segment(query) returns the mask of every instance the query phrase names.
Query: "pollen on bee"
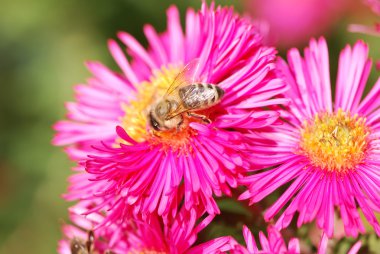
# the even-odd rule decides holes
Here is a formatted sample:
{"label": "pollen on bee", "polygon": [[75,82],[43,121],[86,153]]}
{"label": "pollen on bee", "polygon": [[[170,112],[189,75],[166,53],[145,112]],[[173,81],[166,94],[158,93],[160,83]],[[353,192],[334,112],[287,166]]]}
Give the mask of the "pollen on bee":
{"label": "pollen on bee", "polygon": [[149,137],[149,142],[157,145],[161,145],[164,151],[170,148],[172,150],[177,151],[182,155],[189,155],[192,151],[192,147],[187,145],[191,137],[196,135],[196,131],[188,126],[190,122],[189,118],[185,116],[182,124],[179,130],[175,129],[166,131],[153,132]]}
{"label": "pollen on bee", "polygon": [[[147,129],[147,116],[151,107],[158,99],[163,97],[176,76],[182,68],[171,66],[168,67],[164,67],[159,70],[154,71],[152,76],[149,81],[144,81],[139,84],[132,100],[127,103],[123,103],[121,107],[124,113],[120,120],[122,126],[129,136],[138,142],[149,141],[153,143],[161,143],[165,147],[178,147],[187,141],[189,137],[194,134],[193,131],[188,128],[188,121],[185,116],[184,123],[181,127],[181,131],[176,130],[157,132]],[[123,140],[120,139],[116,140],[116,144],[126,142]]]}
{"label": "pollen on bee", "polygon": [[309,158],[313,165],[325,171],[331,172],[344,173],[350,170],[354,170],[356,166],[364,159],[368,144],[367,138],[369,134],[369,130],[366,125],[366,119],[357,115],[351,116],[350,113],[339,110],[335,114],[329,113],[317,114],[311,121],[305,121],[301,130],[301,136],[299,152]]}

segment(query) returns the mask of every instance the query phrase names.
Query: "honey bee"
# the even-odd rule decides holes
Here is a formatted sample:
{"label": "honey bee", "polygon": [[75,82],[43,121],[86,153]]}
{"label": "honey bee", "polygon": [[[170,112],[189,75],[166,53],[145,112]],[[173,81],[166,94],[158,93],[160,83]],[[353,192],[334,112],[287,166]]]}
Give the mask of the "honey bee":
{"label": "honey bee", "polygon": [[[83,240],[79,238],[75,237],[70,241],[70,246],[71,254],[96,254],[99,252],[95,252],[93,249],[94,239],[94,233],[91,229],[89,232],[88,230],[88,236],[86,241]],[[103,253],[106,254],[115,254],[114,252],[107,250]]]}
{"label": "honey bee", "polygon": [[70,249],[72,254],[92,254],[93,252],[94,233],[93,232],[91,229],[88,233],[88,236],[86,241],[83,240],[76,237],[73,238],[70,242]]}
{"label": "honey bee", "polygon": [[182,71],[177,75],[166,92],[163,98],[157,101],[151,108],[148,114],[148,122],[153,129],[157,131],[167,131],[176,128],[178,132],[184,120],[184,114],[186,113],[188,117],[197,118],[207,123],[212,122],[204,115],[195,112],[212,107],[220,102],[225,92],[223,89],[216,85],[207,83],[196,82],[194,79],[199,67],[199,62],[197,58],[186,65]]}

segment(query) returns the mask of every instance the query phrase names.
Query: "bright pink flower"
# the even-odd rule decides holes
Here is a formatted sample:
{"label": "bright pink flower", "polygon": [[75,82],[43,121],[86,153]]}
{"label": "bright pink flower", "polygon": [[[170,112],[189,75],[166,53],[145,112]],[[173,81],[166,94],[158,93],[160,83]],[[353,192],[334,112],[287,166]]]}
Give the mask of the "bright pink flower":
{"label": "bright pink flower", "polygon": [[138,220],[130,219],[118,224],[109,224],[105,227],[97,227],[102,223],[104,219],[102,215],[95,213],[85,217],[80,214],[89,209],[83,202],[70,209],[70,217],[74,225],[63,225],[64,238],[59,242],[58,251],[61,254],[71,254],[70,247],[72,241],[86,243],[90,231],[93,230],[94,234],[94,240],[92,244],[93,250],[100,254],[107,253],[123,254],[128,253],[135,254],[144,253],[167,254],[165,253],[176,254],[185,253],[189,254],[206,253],[220,253],[231,248],[230,243],[235,244],[231,237],[226,237],[213,240],[196,246],[192,246],[195,242],[197,238],[197,234],[209,224],[214,216],[209,215],[203,219],[199,219],[202,212],[199,211],[182,209],[173,220],[166,224],[162,224],[162,218],[155,216],[150,217],[148,221],[143,222]]}
{"label": "bright pink flower", "polygon": [[[349,25],[348,30],[351,32],[362,33],[371,35],[380,36],[380,23],[375,23],[375,25],[373,27],[364,25],[357,24],[353,24]],[[365,0],[365,3],[369,6],[371,7],[372,11],[376,14],[380,16],[380,0]]]}
{"label": "bright pink flower", "polygon": [[240,199],[250,199],[251,204],[258,202],[282,186],[289,184],[288,188],[265,213],[265,219],[269,221],[284,208],[276,224],[279,229],[288,227],[295,213],[299,213],[297,223],[298,227],[305,223],[316,220],[318,227],[324,230],[330,238],[333,234],[335,212],[340,214],[347,235],[356,236],[365,230],[359,211],[359,207],[364,216],[380,236],[380,227],[374,213],[380,211],[380,152],[379,148],[380,120],[380,78],[364,99],[362,97],[371,67],[371,62],[368,58],[368,46],[359,40],[352,49],[349,45],[342,51],[339,60],[339,65],[334,102],[331,101],[329,58],[326,42],[322,37],[319,41],[311,40],[309,47],[305,49],[303,59],[297,49],[291,49],[288,53],[288,65],[281,59],[278,64],[279,74],[291,87],[284,95],[293,101],[283,112],[283,124],[268,128],[268,132],[257,132],[253,134],[258,140],[262,140],[262,145],[257,147],[256,162],[269,169],[257,172],[241,181],[248,186],[248,190],[241,195]]}
{"label": "bright pink flower", "polygon": [[351,24],[350,26],[349,24],[348,30],[351,32],[358,33],[362,33],[376,36],[380,36],[380,24],[375,24],[373,27],[364,25],[356,24]]}
{"label": "bright pink flower", "polygon": [[268,232],[268,237],[265,236],[263,232],[259,232],[259,239],[261,248],[259,248],[252,234],[248,228],[245,225],[243,228],[243,233],[246,244],[246,247],[239,245],[234,247],[234,249],[230,252],[233,254],[273,254],[277,253],[286,254],[300,254],[300,249],[299,240],[295,238],[290,240],[288,246],[286,244],[284,240],[279,231],[278,231],[272,226],[268,226],[267,230]]}
{"label": "bright pink flower", "polygon": [[[357,24],[353,24],[349,25],[348,30],[351,32],[358,33],[362,33],[371,35],[378,36],[380,37],[380,23],[378,22],[373,26],[369,26]],[[380,0],[365,0],[365,3],[371,7],[372,11],[380,17]],[[376,64],[375,65],[377,70],[380,70],[380,60],[377,60]]]}
{"label": "bright pink flower", "polygon": [[[186,33],[182,32],[178,11],[174,6],[168,9],[168,31],[158,35],[150,25],[146,26],[144,31],[149,43],[148,49],[144,49],[131,35],[123,32],[118,36],[126,46],[132,60],[130,65],[123,52],[115,41],[109,41],[110,51],[123,73],[115,73],[99,63],[89,63],[88,67],[95,76],[85,85],[76,86],[77,102],[67,104],[69,121],[60,122],[54,127],[58,132],[53,142],[58,145],[71,145],[66,149],[72,158],[79,160],[90,154],[92,159],[86,163],[88,174],[82,172],[72,177],[68,199],[101,197],[105,202],[98,202],[98,210],[105,206],[110,209],[109,218],[124,218],[131,213],[144,215],[157,212],[161,215],[174,215],[179,202],[183,202],[187,209],[199,205],[204,206],[211,215],[220,212],[212,196],[230,195],[230,188],[237,188],[237,181],[250,167],[248,155],[252,149],[248,130],[264,127],[277,120],[279,113],[262,109],[267,106],[287,103],[287,99],[271,99],[284,90],[285,86],[281,80],[274,77],[275,49],[262,46],[261,37],[251,23],[235,14],[231,8],[214,7],[212,3],[210,8],[204,3],[200,12],[189,9],[186,16]],[[212,121],[211,125],[187,116],[180,130],[155,133],[148,127],[146,113],[156,97],[163,96],[169,85],[185,64],[198,59],[200,65],[195,81],[216,84],[226,92],[219,104],[204,112]]]}
{"label": "bright pink flower", "polygon": [[[245,240],[246,246],[241,245],[233,238],[229,236],[220,237],[206,243],[193,248],[193,251],[198,251],[195,253],[220,253],[243,254],[279,254],[277,253],[286,254],[300,254],[300,249],[299,240],[295,238],[292,238],[287,246],[282,236],[279,231],[272,226],[268,226],[267,229],[268,237],[263,232],[259,232],[259,247],[248,227],[243,226],[243,235]],[[214,251],[208,251],[211,249],[207,249],[207,245],[211,245]],[[216,246],[220,246],[220,248],[216,248]],[[212,243],[219,243],[217,244],[211,244]]]}
{"label": "bright pink flower", "polygon": [[70,246],[73,241],[84,244],[89,240],[89,232],[94,231],[95,238],[92,244],[92,248],[100,253],[104,253],[106,251],[113,251],[119,253],[125,253],[125,250],[128,250],[130,244],[129,244],[127,236],[124,232],[128,231],[132,231],[133,227],[132,223],[114,224],[108,224],[107,227],[102,227],[95,230],[96,227],[104,221],[104,215],[100,213],[95,213],[85,216],[83,214],[92,208],[92,203],[87,201],[82,201],[69,209],[70,220],[75,224],[73,225],[67,224],[63,225],[62,230],[64,234],[64,239],[60,240],[58,246],[58,253],[63,254],[71,254]]}
{"label": "bright pink flower", "polygon": [[[319,245],[318,250],[318,254],[324,254],[328,252],[328,240],[329,240],[326,234],[322,234],[322,236]],[[361,247],[362,243],[361,241],[357,241],[350,249],[347,253],[348,254],[357,254],[359,251]]]}
{"label": "bright pink flower", "polygon": [[380,16],[380,1],[378,0],[365,0],[366,4],[371,7],[372,11],[378,15]]}
{"label": "bright pink flower", "polygon": [[311,36],[319,36],[332,28],[346,9],[348,1],[346,0],[337,0],[333,1],[327,0],[245,0],[247,8],[253,15],[257,19],[267,21],[269,25],[268,41],[274,43],[284,46],[293,46],[307,42]]}
{"label": "bright pink flower", "polygon": [[[291,238],[287,245],[280,232],[274,227],[270,225],[267,228],[267,237],[263,232],[259,232],[259,246],[248,227],[243,226],[243,234],[246,246],[241,245],[233,238],[229,236],[221,237],[192,248],[193,251],[198,251],[195,253],[220,253],[243,254],[300,254],[301,250],[300,241],[296,238]],[[318,254],[324,254],[328,253],[328,239],[326,234],[323,234],[320,240],[318,248]],[[362,244],[359,240],[350,249],[347,253],[350,254],[357,254]],[[211,245],[214,251],[206,251],[208,250],[206,246],[211,244],[212,242],[219,243],[218,245],[214,244]],[[215,246],[221,246],[218,248]]]}

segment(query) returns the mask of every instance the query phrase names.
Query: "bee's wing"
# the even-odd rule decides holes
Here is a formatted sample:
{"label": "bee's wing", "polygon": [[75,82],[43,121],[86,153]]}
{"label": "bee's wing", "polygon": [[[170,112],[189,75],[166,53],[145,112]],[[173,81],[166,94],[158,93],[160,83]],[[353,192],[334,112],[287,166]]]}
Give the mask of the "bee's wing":
{"label": "bee's wing", "polygon": [[190,111],[192,109],[186,108],[185,108],[183,104],[179,104],[179,105],[176,109],[176,110],[170,112],[166,115],[165,120],[169,120],[183,113]]}
{"label": "bee's wing", "polygon": [[169,87],[165,94],[165,97],[168,97],[173,96],[175,91],[184,86],[189,85],[195,82],[196,75],[198,74],[199,66],[199,59],[197,58],[189,62],[183,69],[175,78],[174,80]]}

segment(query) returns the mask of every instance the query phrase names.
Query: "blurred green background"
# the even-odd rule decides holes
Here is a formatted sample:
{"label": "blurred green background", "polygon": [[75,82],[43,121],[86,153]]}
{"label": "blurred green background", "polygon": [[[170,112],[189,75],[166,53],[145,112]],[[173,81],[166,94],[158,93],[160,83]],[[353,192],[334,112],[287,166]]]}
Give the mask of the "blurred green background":
{"label": "blurred green background", "polygon": [[[160,31],[164,31],[166,21],[165,10],[173,2],[179,7],[183,19],[186,8],[190,6],[199,8],[200,0],[185,1],[153,0],[116,0],[112,1],[66,0],[62,1],[44,0],[33,1],[27,0],[0,0],[0,253],[9,254],[27,253],[32,254],[56,253],[57,242],[61,235],[60,228],[62,221],[67,219],[66,209],[69,205],[59,196],[65,191],[67,184],[66,180],[72,165],[60,148],[51,145],[53,123],[64,117],[64,102],[73,99],[72,85],[85,81],[89,74],[82,63],[87,60],[99,60],[115,69],[115,64],[108,53],[107,46],[107,39],[116,37],[117,31],[124,30],[132,34],[145,44],[142,32],[143,23],[151,23]],[[371,24],[375,17],[364,7],[358,7],[333,27],[329,37],[330,50],[335,52],[332,57],[333,68],[339,50],[348,42],[352,42],[361,37],[371,45],[371,57],[380,58],[380,38],[347,33],[346,28],[350,22]],[[235,4],[242,11],[241,4],[237,1],[215,1],[219,4]],[[374,82],[377,73],[372,71],[370,85]]]}

